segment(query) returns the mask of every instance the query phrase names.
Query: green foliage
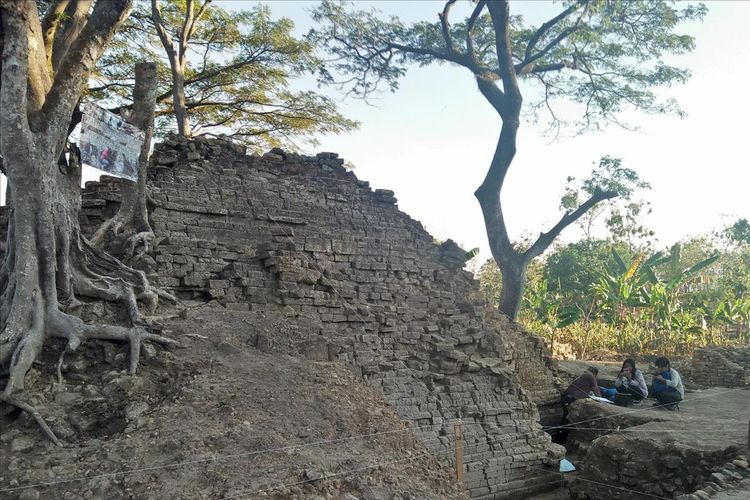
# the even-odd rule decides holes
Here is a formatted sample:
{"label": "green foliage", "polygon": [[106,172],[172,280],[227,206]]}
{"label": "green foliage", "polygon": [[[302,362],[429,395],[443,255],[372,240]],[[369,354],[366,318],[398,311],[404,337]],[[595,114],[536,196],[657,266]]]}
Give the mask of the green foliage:
{"label": "green foliage", "polygon": [[[195,135],[226,134],[246,143],[257,150],[282,145],[293,148],[295,139],[316,144],[316,135],[328,133],[338,133],[358,127],[357,123],[342,116],[333,100],[315,92],[293,90],[293,81],[306,73],[315,72],[320,63],[311,44],[293,37],[293,22],[285,17],[274,21],[267,7],[257,6],[250,10],[231,13],[212,4],[200,20],[188,47],[185,77],[186,104]],[[127,23],[117,35],[100,61],[89,94],[89,99],[104,100],[119,105],[129,105],[132,92],[134,63],[144,59],[159,62],[159,84],[157,94],[157,119],[160,132],[174,128],[174,118],[172,108],[172,79],[168,63],[151,18],[150,4],[138,3]],[[178,39],[185,15],[185,1],[163,1],[162,16],[171,39]]]}
{"label": "green foliage", "polygon": [[750,245],[750,222],[745,218],[739,219],[733,224],[725,229],[725,235],[730,242],[738,244],[746,244]]}
{"label": "green foliage", "polygon": [[[614,265],[611,249],[613,245],[609,240],[586,239],[578,242],[560,246],[552,250],[546,258],[543,269],[545,277],[549,282],[553,290],[561,294],[572,303],[581,304],[582,308],[589,309],[590,297],[589,291],[592,285],[598,281],[600,271]],[[619,252],[623,251],[620,247]]]}
{"label": "green foliage", "polygon": [[499,303],[502,289],[502,278],[500,270],[494,260],[489,259],[482,265],[476,273],[476,277],[479,282],[479,286],[481,291],[490,305],[497,307]]}
{"label": "green foliage", "polygon": [[633,169],[622,167],[620,158],[613,158],[607,155],[601,158],[598,165],[592,171],[591,177],[582,182],[582,190],[591,196],[597,191],[615,191],[622,199],[630,199],[635,189],[650,189],[650,184],[640,179],[637,173]]}
{"label": "green foliage", "polygon": [[[607,240],[584,240],[556,248],[531,272],[519,319],[526,327],[544,336],[551,341],[569,343],[580,357],[593,350],[605,350],[626,353],[640,352],[685,353],[708,344],[730,345],[750,343],[750,296],[747,292],[750,281],[750,247],[733,248],[718,255],[715,243],[706,238],[692,238],[676,244],[664,252],[630,254],[627,246]],[[477,275],[482,290],[490,301],[496,302],[499,297],[499,272],[493,262],[487,262]]]}
{"label": "green foliage", "polygon": [[643,215],[647,215],[651,213],[650,202],[643,200],[638,200],[622,205],[613,207],[605,221],[607,227],[613,240],[626,243],[631,251],[649,248],[653,243],[650,239],[655,235],[654,231],[645,226],[642,220]]}
{"label": "green foliage", "polygon": [[560,208],[569,212],[575,210],[583,201],[592,197],[601,192],[617,193],[616,197],[601,202],[592,207],[575,222],[584,233],[587,239],[592,239],[595,222],[603,217],[610,236],[617,241],[627,242],[632,249],[638,246],[649,246],[648,238],[653,236],[653,232],[647,229],[640,221],[644,210],[650,213],[649,202],[641,200],[633,200],[634,193],[651,188],[650,184],[640,179],[636,171],[622,166],[621,159],[604,155],[593,169],[590,178],[579,181],[573,177],[568,177],[565,191],[560,203]]}

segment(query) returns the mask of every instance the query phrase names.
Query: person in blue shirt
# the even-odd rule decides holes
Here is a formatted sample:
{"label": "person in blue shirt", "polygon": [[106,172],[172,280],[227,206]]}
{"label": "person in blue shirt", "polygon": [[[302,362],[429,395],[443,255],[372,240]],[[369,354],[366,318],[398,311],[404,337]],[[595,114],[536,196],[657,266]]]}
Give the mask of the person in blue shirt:
{"label": "person in blue shirt", "polygon": [[684,387],[680,375],[675,369],[671,368],[669,360],[665,357],[661,357],[656,359],[654,364],[656,368],[652,383],[652,393],[658,402],[653,405],[670,410],[677,409],[677,405],[684,399]]}

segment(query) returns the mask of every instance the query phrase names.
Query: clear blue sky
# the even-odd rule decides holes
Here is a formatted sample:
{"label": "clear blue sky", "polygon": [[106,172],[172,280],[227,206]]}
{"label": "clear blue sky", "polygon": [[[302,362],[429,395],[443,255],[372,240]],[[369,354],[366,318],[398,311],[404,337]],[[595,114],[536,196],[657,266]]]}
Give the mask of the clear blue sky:
{"label": "clear blue sky", "polygon": [[[707,1],[709,12],[703,23],[685,25],[684,31],[696,37],[696,51],[675,61],[691,69],[694,77],[685,85],[664,90],[664,96],[674,96],[689,115],[684,120],[667,116],[628,115],[629,121],[642,128],[638,133],[611,127],[601,132],[552,142],[542,135],[543,127],[524,122],[519,133],[518,153],[502,193],[510,230],[514,237],[547,229],[559,218],[558,202],[567,176],[585,177],[594,162],[605,153],[620,158],[654,186],[649,195],[654,211],[647,222],[656,232],[662,246],[688,236],[704,233],[739,217],[750,217],[750,174],[746,144],[750,135],[750,103],[746,89],[750,76],[750,1]],[[341,103],[343,113],[362,122],[361,129],[343,136],[324,137],[316,151],[334,151],[355,165],[357,177],[371,182],[375,187],[395,190],[401,209],[422,222],[437,239],[452,238],[467,247],[481,247],[483,257],[489,256],[481,212],[473,194],[485,174],[497,139],[499,119],[477,90],[472,77],[462,68],[434,66],[410,69],[396,94],[384,94],[374,108],[352,98]],[[357,2],[357,8],[374,7],[408,21],[435,20],[444,2],[426,1]],[[308,11],[315,1],[266,1],[275,16],[293,18],[301,34],[311,27]],[[537,24],[556,13],[558,6],[542,1],[512,2],[512,13],[523,13],[529,23]],[[218,0],[215,4],[230,9],[248,8],[258,2]],[[563,232],[563,239],[571,240],[581,236],[574,227]],[[456,4],[456,17],[471,7],[467,1]]]}

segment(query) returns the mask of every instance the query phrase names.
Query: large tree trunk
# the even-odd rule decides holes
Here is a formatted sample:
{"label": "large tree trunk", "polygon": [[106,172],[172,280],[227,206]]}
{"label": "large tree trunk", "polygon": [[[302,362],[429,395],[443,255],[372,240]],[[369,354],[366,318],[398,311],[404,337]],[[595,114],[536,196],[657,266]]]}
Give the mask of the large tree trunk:
{"label": "large tree trunk", "polygon": [[[151,289],[143,273],[133,270],[107,254],[96,250],[81,236],[78,217],[80,208],[80,172],[76,151],[72,152],[69,165],[59,165],[72,114],[92,69],[110,37],[130,9],[130,0],[98,1],[83,27],[59,59],[46,57],[41,25],[33,0],[0,3],[3,42],[0,87],[0,151],[8,180],[11,207],[3,261],[0,267],[0,372],[8,376],[0,400],[30,412],[53,441],[60,443],[36,410],[16,397],[14,393],[24,388],[24,378],[49,336],[67,339],[67,350],[75,350],[84,340],[96,338],[130,342],[130,372],[137,368],[142,340],[170,343],[168,339],[148,333],[140,326],[141,320],[136,300],[140,299],[155,307],[158,294]],[[76,294],[123,303],[134,326],[129,327],[89,325],[60,309],[77,306]],[[53,81],[48,60],[60,61]]]}
{"label": "large tree trunk", "polygon": [[[598,190],[574,211],[567,212],[553,228],[546,232],[542,232],[529,248],[522,251],[514,247],[509,237],[502,207],[501,194],[505,178],[516,154],[517,137],[523,100],[518,84],[511,46],[509,28],[510,18],[508,1],[494,1],[486,3],[494,28],[498,63],[497,73],[480,73],[475,75],[479,90],[498,113],[502,121],[502,127],[494,155],[489,169],[482,184],[475,193],[483,212],[491,252],[503,276],[500,310],[513,320],[517,317],[522,301],[527,267],[532,260],[542,254],[553,242],[563,229],[578,219],[599,202],[617,196],[618,192]],[[498,73],[502,82],[502,91],[496,82]]]}
{"label": "large tree trunk", "polygon": [[180,61],[170,61],[172,67],[173,89],[173,106],[178,129],[178,134],[189,138],[192,134],[189,122],[186,104],[184,85],[185,85],[184,72],[184,64],[180,64]]}
{"label": "large tree trunk", "polygon": [[143,243],[146,251],[153,234],[148,218],[147,203],[147,175],[150,158],[150,146],[153,135],[157,81],[157,69],[155,63],[138,63],[135,69],[135,86],[133,96],[134,105],[133,112],[128,121],[145,132],[145,137],[138,161],[138,182],[122,179],[118,182],[122,201],[116,215],[101,225],[89,242],[96,247],[102,247],[121,258],[127,259],[132,258],[137,243]]}
{"label": "large tree trunk", "polygon": [[496,109],[503,111],[503,123],[491,164],[483,183],[475,192],[475,196],[479,201],[483,214],[491,252],[503,276],[499,310],[515,321],[520,309],[525,281],[526,268],[530,260],[517,251],[509,237],[502,206],[501,193],[505,177],[515,157],[517,133],[519,127],[520,103],[511,110],[507,110],[506,97],[499,96],[494,82],[478,79],[477,82],[480,90]]}
{"label": "large tree trunk", "polygon": [[525,286],[526,274],[528,263],[521,261],[512,261],[505,263],[501,269],[502,279],[502,285],[499,309],[509,317],[515,319],[519,313],[522,302]]}

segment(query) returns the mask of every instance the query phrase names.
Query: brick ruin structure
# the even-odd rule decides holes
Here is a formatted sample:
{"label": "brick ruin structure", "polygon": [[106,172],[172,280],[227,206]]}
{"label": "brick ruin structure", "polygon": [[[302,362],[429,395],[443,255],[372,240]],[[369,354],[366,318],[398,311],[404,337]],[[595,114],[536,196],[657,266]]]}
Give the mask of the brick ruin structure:
{"label": "brick ruin structure", "polygon": [[[397,209],[393,191],[373,189],[343,167],[344,161],[332,152],[310,157],[275,150],[262,156],[246,155],[244,148],[223,139],[183,139],[171,136],[154,150],[154,163],[149,172],[149,193],[155,205],[149,213],[158,244],[138,264],[155,284],[186,300],[217,301],[228,309],[254,311],[276,310],[304,319],[316,328],[302,353],[315,359],[343,362],[360,371],[370,384],[382,390],[391,404],[430,450],[453,465],[454,424],[457,419],[464,421],[464,481],[473,498],[516,498],[550,487],[559,477],[538,472],[547,465],[554,466],[565,450],[552,442],[539,423],[557,422],[559,390],[551,371],[552,359],[542,340],[529,334],[486,304],[471,273],[464,269],[464,251],[451,241],[438,245],[419,223]],[[100,182],[88,182],[83,193],[81,226],[89,236],[119,206],[118,181],[104,176]]]}
{"label": "brick ruin structure", "polygon": [[691,364],[691,381],[702,386],[735,387],[750,386],[750,347],[737,348],[711,347],[695,350]]}

